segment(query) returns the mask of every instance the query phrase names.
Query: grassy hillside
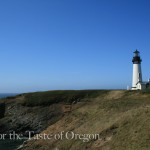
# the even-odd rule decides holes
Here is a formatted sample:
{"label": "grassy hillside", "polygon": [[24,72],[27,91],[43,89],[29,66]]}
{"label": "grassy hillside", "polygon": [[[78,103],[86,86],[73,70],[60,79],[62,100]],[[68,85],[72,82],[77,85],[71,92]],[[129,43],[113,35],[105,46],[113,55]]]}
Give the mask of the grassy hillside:
{"label": "grassy hillside", "polygon": [[25,106],[31,106],[29,107],[38,106],[45,106],[50,105],[54,103],[57,103],[62,102],[71,104],[72,102],[76,101],[76,102],[84,99],[85,98],[92,98],[96,97],[102,93],[105,93],[109,91],[103,90],[65,90],[67,91],[63,90],[61,91],[57,90],[59,91],[54,91],[38,92],[25,94],[25,98],[22,104]]}
{"label": "grassy hillside", "polygon": [[52,125],[42,132],[47,134],[54,133],[52,134],[59,133],[62,131],[72,131],[79,134],[100,134],[100,139],[91,140],[88,142],[84,142],[80,139],[74,140],[68,140],[64,138],[61,140],[57,140],[53,139],[49,140],[33,140],[29,141],[25,144],[23,149],[26,150],[30,149],[49,150],[49,149],[54,150],[58,149],[61,150],[123,150],[149,150],[150,148],[150,90],[146,91],[96,91],[92,91],[89,95],[87,90],[81,100],[81,101],[73,105],[73,111],[67,114],[61,119]]}

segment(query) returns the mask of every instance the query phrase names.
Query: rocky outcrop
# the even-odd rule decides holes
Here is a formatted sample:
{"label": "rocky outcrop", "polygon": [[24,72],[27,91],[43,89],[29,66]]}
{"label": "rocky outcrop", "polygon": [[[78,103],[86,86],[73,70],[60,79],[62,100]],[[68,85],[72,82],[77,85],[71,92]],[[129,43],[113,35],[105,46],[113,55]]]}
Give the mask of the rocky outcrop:
{"label": "rocky outcrop", "polygon": [[0,103],[0,118],[3,118],[5,113],[5,103]]}
{"label": "rocky outcrop", "polygon": [[4,133],[7,134],[13,131],[14,131],[17,133],[21,133],[25,135],[26,131],[34,131],[35,133],[39,133],[44,130],[44,129],[58,120],[63,116],[62,110],[60,104],[55,104],[43,107],[43,106],[30,107],[24,106],[21,103],[21,98],[19,102],[19,99],[17,98],[13,98],[15,99],[6,99],[5,102],[0,104],[0,133]]}

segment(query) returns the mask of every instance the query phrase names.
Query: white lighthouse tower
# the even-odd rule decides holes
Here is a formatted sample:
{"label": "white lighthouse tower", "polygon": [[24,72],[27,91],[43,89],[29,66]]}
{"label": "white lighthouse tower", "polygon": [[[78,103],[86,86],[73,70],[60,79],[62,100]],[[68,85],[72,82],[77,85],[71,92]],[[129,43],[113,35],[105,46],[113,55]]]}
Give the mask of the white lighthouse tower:
{"label": "white lighthouse tower", "polygon": [[142,88],[141,84],[142,82],[142,76],[141,63],[142,61],[140,57],[139,52],[137,49],[134,53],[134,56],[132,60],[133,64],[133,70],[132,85],[132,90],[141,90]]}
{"label": "white lighthouse tower", "polygon": [[142,77],[142,73],[141,64],[142,60],[141,60],[140,56],[139,52],[140,53],[137,49],[134,53],[134,56],[132,60],[133,64],[133,70],[132,85],[132,90],[141,90],[149,88],[150,90],[150,80],[149,78],[148,82],[143,82]]}

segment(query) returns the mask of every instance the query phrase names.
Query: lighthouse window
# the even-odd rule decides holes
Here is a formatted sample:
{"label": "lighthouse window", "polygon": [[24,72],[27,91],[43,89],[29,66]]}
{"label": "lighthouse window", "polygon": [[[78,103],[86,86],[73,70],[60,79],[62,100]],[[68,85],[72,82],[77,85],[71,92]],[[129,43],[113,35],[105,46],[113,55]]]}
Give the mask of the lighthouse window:
{"label": "lighthouse window", "polygon": [[135,57],[138,57],[139,56],[138,53],[135,53]]}

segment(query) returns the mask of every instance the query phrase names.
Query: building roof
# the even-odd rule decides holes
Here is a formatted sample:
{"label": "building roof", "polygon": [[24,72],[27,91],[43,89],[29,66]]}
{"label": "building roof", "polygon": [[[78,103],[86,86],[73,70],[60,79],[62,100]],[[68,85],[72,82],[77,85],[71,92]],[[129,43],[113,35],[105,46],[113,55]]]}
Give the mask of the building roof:
{"label": "building roof", "polygon": [[140,82],[140,84],[149,84],[150,82]]}

